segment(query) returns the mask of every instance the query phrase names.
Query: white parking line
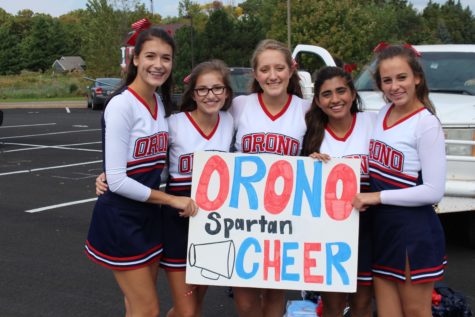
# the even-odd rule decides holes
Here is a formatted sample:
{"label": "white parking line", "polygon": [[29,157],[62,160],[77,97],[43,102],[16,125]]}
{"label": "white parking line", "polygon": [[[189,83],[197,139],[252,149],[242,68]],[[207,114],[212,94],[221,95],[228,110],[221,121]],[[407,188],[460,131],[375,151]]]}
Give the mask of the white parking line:
{"label": "white parking line", "polygon": [[5,142],[2,144],[9,145],[14,145],[28,147],[28,148],[17,149],[11,150],[3,151],[0,153],[7,153],[25,151],[52,148],[57,149],[74,150],[81,151],[98,152],[102,152],[102,150],[89,149],[79,148],[69,148],[72,146],[99,144],[103,142],[99,141],[98,141],[96,142],[79,143],[75,144],[65,144],[61,145],[51,146],[32,144],[19,143],[9,142]]}
{"label": "white parking line", "polygon": [[69,107],[66,107],[65,109],[68,114],[71,113]]}
{"label": "white parking line", "polygon": [[65,131],[49,133],[37,134],[27,135],[17,136],[1,137],[0,140],[12,139],[21,138],[32,137],[50,135],[62,134],[73,133],[89,132],[94,131],[101,131],[101,129],[87,129],[83,130]]}
{"label": "white parking line", "polygon": [[[43,211],[48,210],[65,207],[68,206],[80,204],[90,202],[97,200],[97,197],[93,198],[81,200],[69,202],[58,204],[43,207],[27,210],[24,212],[31,213],[35,213]],[[166,186],[165,184],[161,184],[160,187],[162,189]]]}
{"label": "white parking line", "polygon": [[[100,141],[96,141],[92,142],[86,142],[80,143],[66,144],[54,145],[57,147],[63,147],[78,146],[85,145],[98,144],[103,143]],[[2,144],[15,145],[21,146],[36,147],[55,147],[53,146],[49,146],[34,144],[21,143],[9,142],[5,142]]]}
{"label": "white parking line", "polygon": [[46,123],[42,124],[38,124],[24,125],[7,126],[0,126],[0,129],[9,128],[27,127],[40,126],[52,125],[56,125],[56,123]]}
{"label": "white parking line", "polygon": [[84,162],[72,164],[56,166],[46,167],[42,168],[38,168],[27,170],[11,171],[13,172],[0,173],[0,176],[5,176],[17,174],[21,174],[30,173],[34,172],[47,170],[64,168],[76,166],[93,164],[102,163],[102,160],[95,160],[97,161]]}
{"label": "white parking line", "polygon": [[48,210],[70,206],[84,203],[91,202],[97,200],[97,197],[93,198],[81,200],[69,202],[53,205],[48,206],[34,209],[27,210],[24,212],[31,213],[35,213],[43,211]]}

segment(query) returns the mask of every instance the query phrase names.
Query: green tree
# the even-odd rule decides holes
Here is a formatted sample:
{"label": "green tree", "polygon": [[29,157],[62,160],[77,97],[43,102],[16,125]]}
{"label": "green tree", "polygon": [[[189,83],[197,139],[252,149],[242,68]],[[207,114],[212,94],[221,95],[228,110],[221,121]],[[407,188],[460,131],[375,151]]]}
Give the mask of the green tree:
{"label": "green tree", "polygon": [[3,15],[1,16],[5,19],[0,27],[1,38],[2,40],[0,44],[0,74],[18,74],[24,67],[26,61],[22,53],[22,43],[24,39],[30,32],[32,25],[32,18],[34,14],[32,10],[20,10],[16,16]]}
{"label": "green tree", "polygon": [[[129,0],[130,5],[126,5],[127,0],[120,1],[121,8],[115,8],[106,0],[88,0],[86,7],[85,14],[82,19],[82,25],[81,36],[83,40],[81,53],[86,62],[88,75],[93,76],[118,76],[120,73],[120,47],[124,46],[131,28],[131,24],[142,18],[147,18],[157,24],[160,20],[160,16],[153,16],[146,10],[144,5],[134,0]],[[132,11],[128,11],[130,7],[134,7]]]}
{"label": "green tree", "polygon": [[[312,1],[308,0],[292,1],[291,14],[291,28],[292,32],[291,41],[293,45],[300,43],[319,45],[326,48],[334,55],[349,63],[356,63],[361,66],[369,60],[373,48],[381,41],[392,42],[406,42],[418,44],[431,35],[424,21],[413,7],[405,0],[341,0],[337,1],[331,0]],[[272,18],[271,28],[267,35],[283,42],[287,42],[287,18],[286,3],[280,2]]]}
{"label": "green tree", "polygon": [[13,19],[11,19],[0,24],[0,38],[2,39],[0,42],[0,75],[15,74],[19,73],[23,67],[22,62],[19,43],[18,38],[17,28]]}
{"label": "green tree", "polygon": [[53,19],[50,15],[39,14],[32,17],[32,26],[30,31],[27,36],[22,39],[21,46],[22,55],[24,62],[24,67],[29,70],[36,71],[45,71],[50,69],[55,59],[59,58],[64,52],[65,47],[62,42],[65,38],[65,33],[58,21]]}
{"label": "green tree", "polygon": [[119,74],[119,48],[122,43],[122,38],[116,28],[120,23],[114,14],[113,8],[108,4],[107,0],[89,0],[87,4],[86,15],[82,37],[84,40],[84,45],[82,48],[82,55],[84,56],[89,74],[102,76],[115,75]]}
{"label": "green tree", "polygon": [[191,33],[192,31],[191,26],[185,26],[180,28],[176,31],[174,39],[176,44],[176,49],[173,74],[175,82],[179,91],[183,89],[183,79],[191,72],[192,68],[192,53],[195,53],[195,47],[192,48],[192,38]]}
{"label": "green tree", "polygon": [[75,10],[65,15],[59,16],[59,23],[63,29],[64,35],[64,54],[68,56],[81,55],[81,49],[83,45],[83,41],[82,34],[83,26],[82,22],[86,14],[85,10]]}
{"label": "green tree", "polygon": [[[271,29],[273,20],[272,18],[278,10],[284,10],[283,14],[286,13],[286,1],[278,0],[246,0],[238,5],[243,9],[243,13],[248,16],[259,19],[262,28],[262,32],[267,36],[270,29]],[[292,6],[294,5],[295,1],[292,1]],[[287,22],[285,18],[283,22]]]}
{"label": "green tree", "polygon": [[[381,41],[390,41],[394,40],[394,35],[390,30],[395,23],[396,17],[392,10],[382,10],[380,6],[374,3],[362,3],[357,1],[347,0],[334,1],[330,0],[315,1],[307,0],[293,3],[291,18],[292,34],[291,41],[294,45],[300,43],[319,45],[329,50],[332,54],[341,58],[347,62],[363,64],[368,60],[368,54],[375,45]],[[272,19],[272,27],[268,35],[286,43],[287,36],[285,4],[281,4]]]}
{"label": "green tree", "polygon": [[217,58],[229,62],[228,57],[235,55],[236,48],[233,45],[233,40],[235,36],[235,27],[233,19],[222,9],[217,9],[211,13],[208,21],[206,24],[204,32],[198,35],[198,52],[197,54],[199,62],[213,58]]}
{"label": "green tree", "polygon": [[234,56],[232,61],[229,60],[230,66],[250,67],[250,59],[255,48],[260,41],[266,38],[266,34],[265,29],[262,25],[262,20],[255,16],[250,15],[246,15],[239,18],[236,25],[236,35],[233,39],[233,47],[235,47],[238,54]]}
{"label": "green tree", "polygon": [[445,4],[441,5],[430,1],[423,11],[422,15],[425,21],[432,33],[432,39],[441,43],[461,43],[475,43],[475,18],[468,6],[464,9],[459,1],[449,0]]}
{"label": "green tree", "polygon": [[1,7],[0,9],[0,26],[1,26],[5,23],[6,23],[14,17],[3,9]]}

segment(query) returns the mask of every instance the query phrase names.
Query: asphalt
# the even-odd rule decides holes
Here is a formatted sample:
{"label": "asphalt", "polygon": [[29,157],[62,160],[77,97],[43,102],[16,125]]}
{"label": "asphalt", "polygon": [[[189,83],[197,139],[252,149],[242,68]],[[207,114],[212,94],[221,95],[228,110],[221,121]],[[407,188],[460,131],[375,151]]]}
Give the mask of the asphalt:
{"label": "asphalt", "polygon": [[[43,103],[24,108],[1,104],[5,116],[0,132],[0,316],[12,317],[33,316],[124,316],[122,297],[110,271],[96,265],[85,257],[83,247],[94,203],[94,179],[102,169],[100,118],[101,112],[82,107],[76,108],[67,103],[49,106]],[[467,247],[457,229],[464,220],[458,216],[448,218],[444,216],[443,221],[447,231],[449,264],[445,282],[455,290],[463,292],[473,306],[475,302],[475,250]],[[203,317],[236,317],[233,301],[227,295],[224,287],[210,287],[205,300]],[[162,272],[157,285],[162,312],[166,312],[172,304],[166,280]],[[288,292],[288,299],[299,299],[299,292]]]}

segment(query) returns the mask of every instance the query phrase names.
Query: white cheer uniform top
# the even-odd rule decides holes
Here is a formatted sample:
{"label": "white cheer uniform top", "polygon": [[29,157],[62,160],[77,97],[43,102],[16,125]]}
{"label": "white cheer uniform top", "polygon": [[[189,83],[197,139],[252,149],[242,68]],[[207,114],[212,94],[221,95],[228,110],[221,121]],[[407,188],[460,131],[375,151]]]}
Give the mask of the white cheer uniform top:
{"label": "white cheer uniform top", "polygon": [[361,191],[369,191],[369,174],[368,157],[370,140],[376,121],[377,114],[370,112],[358,112],[353,115],[352,126],[345,136],[341,138],[337,136],[327,127],[325,130],[324,137],[320,149],[320,153],[328,154],[333,157],[342,158],[361,158],[361,181],[360,183]]}
{"label": "white cheer uniform top", "polygon": [[439,120],[424,107],[403,118],[391,126],[387,126],[387,119],[394,106],[389,104],[380,110],[374,132],[370,144],[370,170],[371,186],[373,191],[381,191],[382,204],[404,206],[419,206],[437,203],[443,196],[445,188],[446,163],[444,134]]}
{"label": "white cheer uniform top", "polygon": [[169,134],[169,178],[167,186],[168,191],[191,191],[193,156],[193,152],[200,151],[214,151],[229,152],[231,146],[234,130],[233,119],[230,113],[220,110],[217,124],[214,129],[209,135],[205,135],[188,112],[181,112],[173,115],[168,118]]}
{"label": "white cheer uniform top", "polygon": [[110,191],[99,197],[111,202],[116,201],[124,202],[118,196],[122,196],[134,201],[145,202],[149,197],[152,189],[158,189],[160,184],[160,175],[165,165],[168,146],[168,125],[166,120],[164,107],[158,94],[154,95],[158,107],[155,115],[151,114],[144,100],[129,88],[118,95],[112,98],[106,107],[103,118],[105,127],[103,139],[104,149],[104,167]]}
{"label": "white cheer uniform top", "polygon": [[300,154],[303,138],[306,131],[305,115],[310,107],[310,102],[294,95],[290,95],[286,104],[280,113],[273,116],[267,110],[264,105],[261,94],[256,93],[246,96],[239,96],[233,99],[231,110],[234,120],[236,135],[235,147],[238,152],[249,153],[270,153],[274,154],[296,156]]}

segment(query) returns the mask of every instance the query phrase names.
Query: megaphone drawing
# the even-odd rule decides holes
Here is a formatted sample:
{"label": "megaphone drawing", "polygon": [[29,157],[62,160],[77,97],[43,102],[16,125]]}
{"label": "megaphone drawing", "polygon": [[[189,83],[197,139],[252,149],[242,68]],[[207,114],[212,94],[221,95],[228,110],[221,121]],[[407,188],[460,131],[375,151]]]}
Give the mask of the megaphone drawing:
{"label": "megaphone drawing", "polygon": [[199,244],[191,244],[188,253],[188,260],[191,267],[201,268],[201,275],[207,279],[218,280],[220,276],[230,279],[233,273],[235,261],[235,246],[232,240],[224,241],[211,243]]}

